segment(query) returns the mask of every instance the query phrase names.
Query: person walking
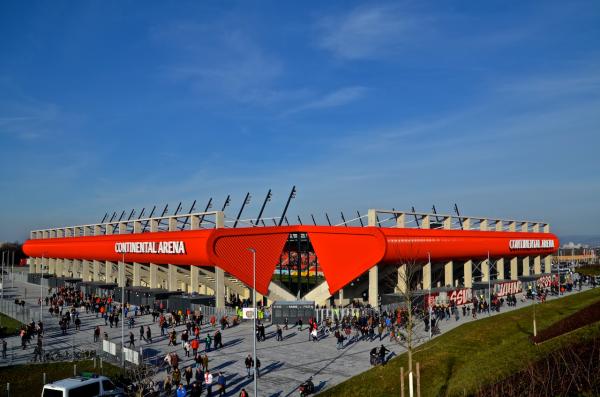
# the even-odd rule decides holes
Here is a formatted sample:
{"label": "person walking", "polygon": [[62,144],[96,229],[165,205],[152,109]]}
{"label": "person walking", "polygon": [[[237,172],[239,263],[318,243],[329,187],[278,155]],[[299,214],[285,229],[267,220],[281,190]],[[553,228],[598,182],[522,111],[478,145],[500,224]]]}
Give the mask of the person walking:
{"label": "person walking", "polygon": [[139,332],[140,338],[139,336],[140,341],[143,340],[145,340],[144,333],[145,335],[145,330],[143,325],[140,325]]}
{"label": "person walking", "polygon": [[246,390],[244,389],[246,388],[242,388],[242,390],[240,392],[238,397],[249,397],[249,396]]}
{"label": "person walking", "polygon": [[193,379],[193,374],[192,367],[190,366],[186,367],[186,368],[184,372],[184,376],[186,380],[186,388],[189,388],[192,377]]}
{"label": "person walking", "polygon": [[277,329],[276,334],[277,335],[276,340],[279,341],[283,341],[282,332],[281,326],[277,325]]}
{"label": "person walking", "polygon": [[199,343],[198,339],[194,338],[190,343],[193,352],[194,358],[195,356],[196,358],[199,347]]}
{"label": "person walking", "polygon": [[206,369],[204,376],[204,382],[206,387],[207,393],[207,397],[211,397],[212,395],[212,390],[213,376],[208,369],[207,371]]}
{"label": "person walking", "polygon": [[181,373],[178,367],[175,367],[172,374],[172,379],[174,384],[179,384],[181,380]]}
{"label": "person walking", "polygon": [[205,350],[206,352],[210,351],[212,340],[212,338],[210,334],[207,334],[205,340]]}
{"label": "person walking", "polygon": [[5,339],[2,339],[2,358],[5,359],[7,358],[7,343]]}
{"label": "person walking", "polygon": [[94,342],[98,342],[100,335],[101,331],[99,326],[95,326],[97,327],[94,330]]}
{"label": "person walking", "polygon": [[176,391],[176,397],[186,397],[187,392],[184,386],[180,382],[179,386]]}
{"label": "person walking", "polygon": [[205,353],[202,358],[202,368],[204,372],[208,371],[209,367],[209,359],[207,354]]}
{"label": "person walking", "polygon": [[129,347],[135,347],[135,338],[133,332],[130,331],[129,336]]}
{"label": "person walking", "polygon": [[190,397],[200,397],[202,392],[202,391],[201,387],[197,381],[193,383],[191,388],[190,391]]}
{"label": "person walking", "polygon": [[152,337],[151,330],[149,326],[147,326],[146,329],[146,342],[148,343],[152,343]]}
{"label": "person walking", "polygon": [[222,372],[219,372],[219,374],[217,378],[217,383],[219,386],[219,397],[221,397],[225,395],[226,391],[226,379]]}
{"label": "person walking", "polygon": [[251,369],[254,365],[254,362],[252,357],[249,353],[245,360],[245,364],[247,371],[247,378],[251,378]]}

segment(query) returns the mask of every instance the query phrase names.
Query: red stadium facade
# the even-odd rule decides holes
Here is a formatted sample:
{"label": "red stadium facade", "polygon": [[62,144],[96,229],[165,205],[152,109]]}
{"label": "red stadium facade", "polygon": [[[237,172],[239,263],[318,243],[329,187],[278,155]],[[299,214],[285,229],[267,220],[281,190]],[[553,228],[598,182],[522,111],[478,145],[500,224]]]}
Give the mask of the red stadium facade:
{"label": "red stadium facade", "polygon": [[[408,213],[370,210],[368,223],[376,225],[377,213],[393,213],[393,227],[371,226],[359,227],[337,226],[284,226],[231,228],[225,227],[204,228],[192,219],[206,214],[191,214],[190,230],[179,230],[171,226],[164,232],[157,226],[146,232],[140,229],[145,220],[115,223],[111,234],[111,224],[54,229],[32,232],[32,238],[24,244],[24,252],[34,259],[31,263],[34,269],[40,258],[61,260],[84,264],[88,262],[170,265],[185,267],[201,267],[221,269],[248,286],[252,286],[253,268],[251,249],[256,250],[256,288],[262,295],[267,295],[278,264],[290,235],[304,235],[310,242],[331,296],[371,269],[398,265],[404,263],[420,264],[436,262],[445,264],[452,263],[472,261],[483,261],[490,258],[513,260],[517,258],[533,258],[533,273],[541,273],[542,257],[548,273],[549,257],[560,246],[557,237],[549,232],[549,225],[537,222],[523,222],[426,214],[419,214],[421,221],[418,228],[402,227]],[[430,228],[429,216],[443,219],[437,228]],[[454,285],[454,278],[450,277],[450,284]],[[521,274],[531,273],[527,268]],[[88,269],[87,278],[93,278]],[[470,279],[465,272],[464,281]],[[214,212],[217,218],[223,213]]]}

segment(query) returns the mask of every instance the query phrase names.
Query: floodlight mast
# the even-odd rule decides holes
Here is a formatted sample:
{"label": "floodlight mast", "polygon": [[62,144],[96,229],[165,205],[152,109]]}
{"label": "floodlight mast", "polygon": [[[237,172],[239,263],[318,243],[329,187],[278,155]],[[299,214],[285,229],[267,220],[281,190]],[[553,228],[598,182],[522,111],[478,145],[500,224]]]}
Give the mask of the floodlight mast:
{"label": "floodlight mast", "polygon": [[251,196],[249,192],[247,192],[243,203],[239,211],[233,226],[233,228],[236,228],[243,211],[246,205],[250,203]]}
{"label": "floodlight mast", "polygon": [[285,206],[282,214],[279,220],[278,226],[281,226],[284,220],[290,203],[293,198],[295,198],[296,193],[296,189],[295,185],[294,185],[289,195]]}
{"label": "floodlight mast", "polygon": [[257,226],[259,223],[263,214],[265,208],[268,201],[270,201],[272,196],[271,189],[269,189],[267,194],[264,200],[258,215],[255,222],[255,226]]}

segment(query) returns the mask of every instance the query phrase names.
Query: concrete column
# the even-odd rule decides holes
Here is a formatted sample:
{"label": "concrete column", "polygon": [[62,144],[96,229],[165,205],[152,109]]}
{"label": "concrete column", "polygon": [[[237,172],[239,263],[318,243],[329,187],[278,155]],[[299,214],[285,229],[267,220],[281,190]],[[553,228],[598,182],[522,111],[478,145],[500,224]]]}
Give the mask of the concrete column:
{"label": "concrete column", "polygon": [[453,278],[453,261],[450,261],[445,263],[444,268],[444,276],[445,274],[444,281],[444,285],[447,286],[452,286],[454,285]]}
{"label": "concrete column", "polygon": [[160,287],[158,279],[158,265],[150,262],[149,267],[149,284],[150,288],[158,288]]}
{"label": "concrete column", "polygon": [[58,277],[62,277],[64,273],[64,261],[63,259],[58,259],[53,259],[54,263],[55,261],[55,272],[54,272]]}
{"label": "concrete column", "polygon": [[177,270],[177,266],[172,264],[168,264],[168,287],[169,291],[177,291],[178,289]]}
{"label": "concrete column", "polygon": [[[215,295],[215,302],[217,308],[221,308],[225,307],[225,298],[224,294],[225,286],[224,273],[223,269],[221,269],[215,266],[214,270],[215,284],[215,289],[214,287]],[[215,228],[224,228],[224,213],[221,211],[217,211],[215,215]]]}
{"label": "concrete column", "polygon": [[514,257],[510,259],[510,279],[513,280],[518,280],[518,258],[516,257]]}
{"label": "concrete column", "polygon": [[91,269],[91,265],[90,261],[86,260],[82,260],[81,263],[81,278],[85,281],[90,281]]}
{"label": "concrete column", "polygon": [[[398,284],[397,288],[399,293],[405,293],[407,292],[409,287],[408,282],[408,274],[409,268],[408,270],[407,264],[403,264],[399,266],[398,271]],[[371,290],[371,277],[369,280],[369,287]],[[371,304],[371,301],[368,302]]]}
{"label": "concrete column", "polygon": [[496,260],[497,279],[501,279],[501,280],[505,278],[504,269],[504,258],[500,258]]}
{"label": "concrete column", "polygon": [[511,221],[509,224],[509,231],[511,232],[515,232],[516,230],[516,223],[515,221]]}
{"label": "concrete column", "polygon": [[406,215],[403,213],[399,214],[397,214],[396,221],[396,227],[399,228],[405,228],[406,219]]}
{"label": "concrete column", "polygon": [[499,232],[503,231],[503,221],[501,220],[496,220],[495,226],[495,230]]}
{"label": "concrete column", "polygon": [[198,267],[199,266],[190,266],[190,281],[191,291],[189,292],[194,292],[199,293],[200,291],[200,286],[199,277],[200,271]]}
{"label": "concrete column", "polygon": [[472,264],[473,266],[472,260],[468,260],[464,262],[464,284],[466,288],[471,288],[472,286]]}
{"label": "concrete column", "polygon": [[[369,282],[368,297],[368,301],[371,306],[375,308],[379,306],[378,279],[378,264],[369,269]],[[368,209],[368,226],[373,227],[377,227],[376,211],[372,209]],[[406,282],[406,278],[404,278],[404,284],[400,285],[401,281],[400,271],[399,269],[398,284],[398,288],[400,289],[404,287]]]}
{"label": "concrete column", "polygon": [[542,273],[541,268],[541,256],[537,255],[536,257],[535,255],[533,259],[534,263],[534,274],[540,274]]}
{"label": "concrete column", "polygon": [[135,262],[132,264],[133,268],[133,273],[132,286],[141,286],[141,264],[136,262]]}
{"label": "concrete column", "polygon": [[423,217],[421,221],[421,228],[425,229],[429,229],[430,227],[430,219],[429,215],[427,215]]}
{"label": "concrete column", "polygon": [[94,260],[93,263],[93,271],[92,280],[95,281],[100,281],[100,270],[101,262],[96,260]]}
{"label": "concrete column", "polygon": [[480,230],[484,231],[488,231],[488,225],[489,227],[488,219],[481,219],[480,224]]}
{"label": "concrete column", "polygon": [[105,261],[105,282],[110,283],[114,283],[115,280],[113,268],[113,262],[107,261]]}
{"label": "concrete column", "polygon": [[540,232],[540,225],[539,223],[535,223],[535,225],[534,223],[532,227],[533,232],[538,233]]}
{"label": "concrete column", "polygon": [[527,222],[522,222],[521,227],[521,231],[524,232],[528,232],[529,230],[529,223]]}
{"label": "concrete column", "polygon": [[431,263],[428,262],[423,265],[422,270],[423,290],[427,290],[431,288],[432,274],[432,267]]}
{"label": "concrete column", "polygon": [[485,282],[489,281],[490,279],[490,264],[487,258],[481,262],[482,281]]}
{"label": "concrete column", "polygon": [[71,269],[73,276],[74,277],[78,277],[82,278],[83,276],[82,261],[78,259],[73,259],[71,262]]}
{"label": "concrete column", "polygon": [[56,274],[56,259],[52,258],[48,258],[48,268],[45,272],[47,271],[47,274]]}
{"label": "concrete column", "polygon": [[140,221],[134,221],[133,225],[133,229],[134,233],[141,233],[142,229],[142,222]]}
{"label": "concrete column", "polygon": [[462,220],[462,224],[463,230],[470,230],[472,225],[471,220],[471,218],[465,218]]}
{"label": "concrete column", "polygon": [[118,269],[118,275],[117,273],[118,281],[118,286],[122,288],[126,287],[126,263],[120,261],[120,262],[117,263]]}
{"label": "concrete column", "polygon": [[523,276],[529,276],[530,274],[530,263],[529,256],[525,256],[522,261],[523,267]]}
{"label": "concrete column", "polygon": [[551,273],[552,269],[552,255],[548,255],[544,257],[544,272],[547,273]]}

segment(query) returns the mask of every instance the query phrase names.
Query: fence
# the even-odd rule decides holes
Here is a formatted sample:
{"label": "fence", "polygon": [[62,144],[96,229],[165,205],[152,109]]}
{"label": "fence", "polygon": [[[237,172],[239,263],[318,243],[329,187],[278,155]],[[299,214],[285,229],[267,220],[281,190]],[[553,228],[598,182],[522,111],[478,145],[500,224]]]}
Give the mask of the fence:
{"label": "fence", "polygon": [[5,299],[0,301],[0,312],[22,323],[28,323],[34,320],[39,320],[39,315],[40,311],[32,309],[27,305],[23,306],[15,304],[14,299],[9,300]]}

